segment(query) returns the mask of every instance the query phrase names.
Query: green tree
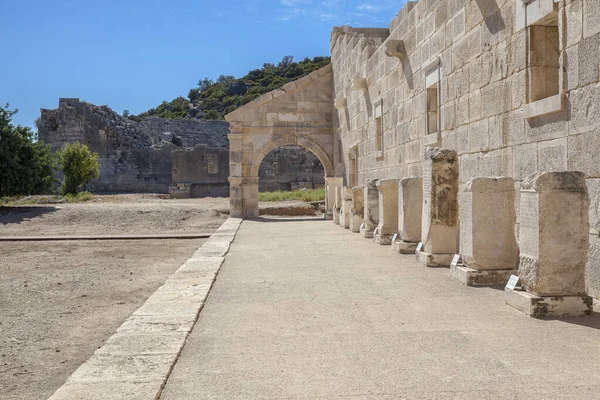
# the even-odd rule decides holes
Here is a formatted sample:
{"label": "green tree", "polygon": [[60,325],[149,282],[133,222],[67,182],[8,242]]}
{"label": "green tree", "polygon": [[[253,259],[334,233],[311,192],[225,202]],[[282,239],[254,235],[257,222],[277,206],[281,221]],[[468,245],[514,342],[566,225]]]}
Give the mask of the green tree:
{"label": "green tree", "polygon": [[55,159],[51,152],[50,147],[37,140],[36,134],[30,128],[12,124],[12,118],[18,110],[11,111],[8,104],[4,107],[0,107],[0,196],[28,195],[50,193],[54,185],[54,175]]}
{"label": "green tree", "polygon": [[123,114],[123,117],[127,118],[131,115],[129,110],[125,109],[127,110],[124,110],[122,116]]}
{"label": "green tree", "polygon": [[85,144],[77,142],[65,144],[57,153],[61,172],[65,175],[61,185],[61,192],[64,194],[76,194],[84,183],[87,184],[93,179],[99,177],[99,167],[98,154],[91,152]]}

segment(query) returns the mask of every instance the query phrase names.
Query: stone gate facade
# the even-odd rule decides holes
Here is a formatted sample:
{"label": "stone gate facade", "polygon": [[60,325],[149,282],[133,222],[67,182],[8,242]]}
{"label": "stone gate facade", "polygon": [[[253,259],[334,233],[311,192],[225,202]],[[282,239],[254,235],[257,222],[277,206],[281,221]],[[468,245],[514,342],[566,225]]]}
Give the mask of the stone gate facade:
{"label": "stone gate facade", "polygon": [[287,145],[299,145],[312,152],[319,160],[323,166],[326,178],[335,176],[334,159],[332,93],[332,85],[333,79],[331,66],[329,65],[283,87],[267,94],[227,115],[226,119],[230,124],[229,144],[230,154],[230,193],[231,213],[232,217],[258,217],[258,194],[259,168],[264,157],[273,150]]}

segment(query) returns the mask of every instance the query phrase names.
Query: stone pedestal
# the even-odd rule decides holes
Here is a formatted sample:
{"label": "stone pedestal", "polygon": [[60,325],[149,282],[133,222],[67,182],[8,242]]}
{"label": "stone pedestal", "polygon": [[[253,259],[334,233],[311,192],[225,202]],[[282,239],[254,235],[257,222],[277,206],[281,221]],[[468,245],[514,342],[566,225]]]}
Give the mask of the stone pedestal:
{"label": "stone pedestal", "polygon": [[341,190],[342,201],[341,205],[340,216],[340,226],[346,229],[349,229],[349,215],[352,199],[352,189],[348,187],[344,186]]}
{"label": "stone pedestal", "polygon": [[336,186],[334,190],[334,199],[335,199],[334,203],[333,214],[333,221],[334,223],[339,225],[340,223],[340,215],[342,199],[341,192],[342,189],[341,186]]}
{"label": "stone pedestal", "polygon": [[349,228],[352,232],[356,233],[360,233],[360,228],[363,221],[364,215],[364,187],[352,187],[352,197],[350,209],[349,214]]}
{"label": "stone pedestal", "polygon": [[553,172],[527,177],[521,184],[519,230],[520,252],[518,273],[523,291],[515,290],[506,290],[506,303],[535,317],[554,316],[571,316],[592,313],[592,299],[586,295],[585,280],[585,269],[588,255],[589,239],[589,198],[583,172]]}
{"label": "stone pedestal", "polygon": [[458,158],[455,151],[437,148],[426,148],[425,153],[425,160],[423,164],[423,195],[422,228],[421,242],[423,243],[422,251],[417,254],[418,261],[430,267],[449,266],[458,248],[458,187],[459,183]]}
{"label": "stone pedestal", "polygon": [[459,194],[460,244],[460,252],[463,265],[452,266],[452,277],[469,286],[504,285],[512,274],[516,274],[519,253],[514,231],[516,222],[514,180],[506,177],[494,178],[481,177],[472,179],[464,184]]}
{"label": "stone pedestal", "polygon": [[393,236],[398,233],[398,179],[385,179],[377,181],[376,185],[379,195],[379,223],[374,232],[374,240],[377,244],[384,245],[390,245],[392,241]]}
{"label": "stone pedestal", "polygon": [[360,235],[365,238],[373,238],[373,233],[379,222],[379,193],[376,184],[378,180],[368,180],[364,190],[364,213],[363,222],[360,228]]}
{"label": "stone pedestal", "polygon": [[392,244],[393,250],[402,254],[414,254],[418,243],[421,239],[422,199],[423,197],[422,178],[407,178],[400,181],[398,185],[398,237]]}
{"label": "stone pedestal", "polygon": [[343,183],[343,177],[325,177],[326,201],[326,219],[333,219],[333,213],[335,202],[335,187],[341,187]]}

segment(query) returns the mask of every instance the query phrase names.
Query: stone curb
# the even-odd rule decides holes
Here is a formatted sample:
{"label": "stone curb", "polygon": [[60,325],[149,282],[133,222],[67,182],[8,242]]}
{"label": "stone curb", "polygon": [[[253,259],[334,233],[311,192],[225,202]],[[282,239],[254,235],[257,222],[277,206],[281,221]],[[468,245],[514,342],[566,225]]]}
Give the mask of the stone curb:
{"label": "stone curb", "polygon": [[140,399],[158,399],[175,364],[190,332],[191,332],[232,242],[242,221],[238,218],[229,218],[154,294],[117,329],[116,333],[112,336],[83,364],[69,378],[48,400]]}

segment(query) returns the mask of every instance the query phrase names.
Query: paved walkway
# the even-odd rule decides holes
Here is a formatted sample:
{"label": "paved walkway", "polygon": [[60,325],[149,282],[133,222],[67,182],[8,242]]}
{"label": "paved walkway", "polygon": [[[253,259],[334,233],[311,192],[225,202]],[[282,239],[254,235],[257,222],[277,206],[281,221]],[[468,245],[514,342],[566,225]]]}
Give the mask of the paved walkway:
{"label": "paved walkway", "polygon": [[562,320],[541,321],[530,318],[505,305],[502,290],[467,288],[452,280],[448,269],[429,269],[415,262],[414,257],[394,254],[390,247],[379,246],[328,221],[243,221],[207,301],[166,386],[161,399],[259,399],[263,398],[384,399],[599,399],[600,392],[600,315]]}

